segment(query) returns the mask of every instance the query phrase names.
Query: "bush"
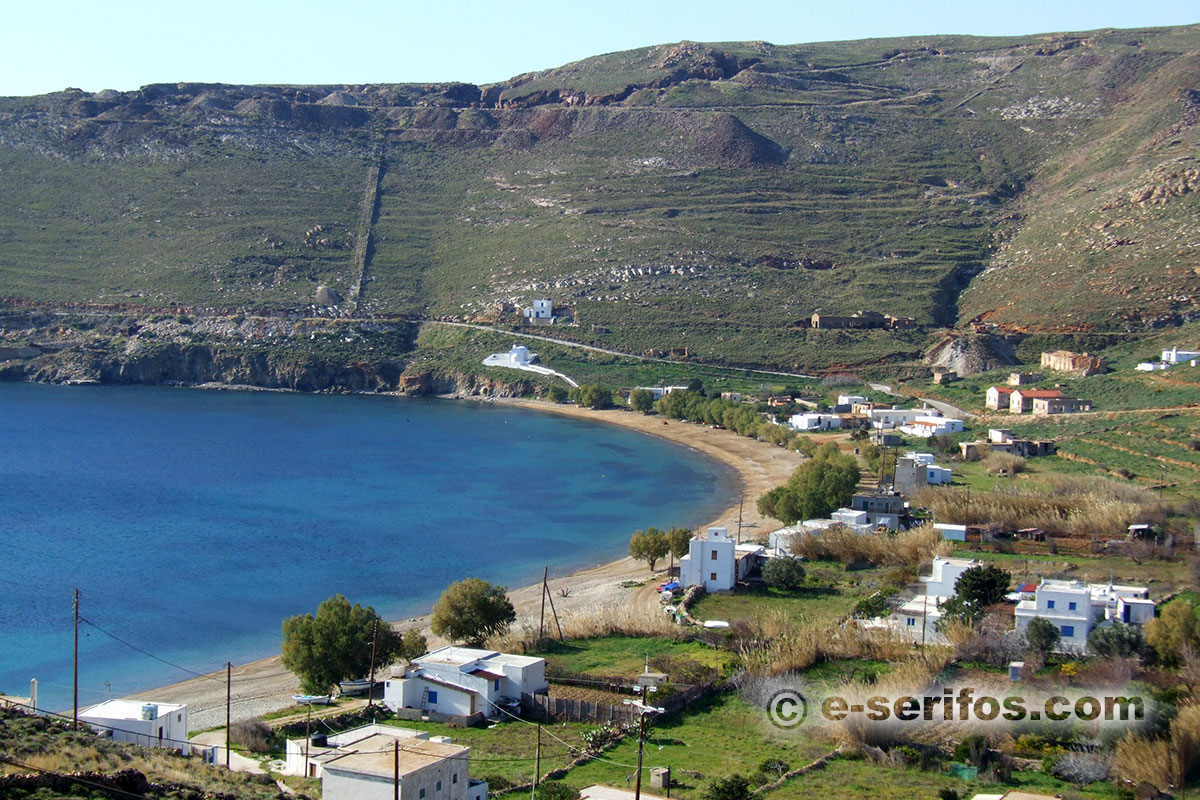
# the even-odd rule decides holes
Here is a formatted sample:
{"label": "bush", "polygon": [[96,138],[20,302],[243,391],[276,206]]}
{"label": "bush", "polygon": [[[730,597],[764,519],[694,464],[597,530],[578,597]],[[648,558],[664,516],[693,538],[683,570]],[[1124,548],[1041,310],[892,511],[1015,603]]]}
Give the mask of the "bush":
{"label": "bush", "polygon": [[714,780],[705,790],[702,796],[704,800],[747,800],[750,796],[750,784],[746,777],[735,774],[725,778]]}
{"label": "bush", "polygon": [[1088,648],[1095,655],[1101,658],[1122,658],[1141,657],[1146,652],[1146,642],[1140,626],[1119,622],[1093,628],[1088,638]]}
{"label": "bush", "polygon": [[781,556],[781,557],[769,559],[762,570],[762,577],[765,584],[770,587],[787,591],[794,591],[803,587],[805,579],[805,571],[801,561],[793,556]]}
{"label": "bush", "polygon": [[579,789],[560,781],[552,780],[539,783],[533,794],[534,800],[577,800],[579,793]]}
{"label": "bush", "polygon": [[983,464],[989,475],[1003,474],[1011,476],[1024,471],[1026,466],[1025,458],[1009,453],[993,452],[983,460]]}
{"label": "bush", "polygon": [[889,604],[887,598],[880,592],[876,592],[870,596],[858,601],[854,607],[853,612],[853,616],[861,618],[870,618],[883,616],[889,609]]}
{"label": "bush", "polygon": [[1036,617],[1030,621],[1025,634],[1026,641],[1031,650],[1045,656],[1056,648],[1061,638],[1059,628],[1048,620],[1041,617]]}
{"label": "bush", "polygon": [[780,520],[787,526],[801,519],[825,517],[849,502],[856,489],[861,476],[857,463],[853,457],[840,453],[836,445],[831,443],[818,448],[812,459],[799,467],[784,486],[776,487],[760,497],[757,502],[758,513]]}
{"label": "bush", "polygon": [[230,730],[230,739],[232,744],[253,752],[270,752],[274,735],[272,729],[264,722],[260,720],[249,720],[241,722],[234,723]]}

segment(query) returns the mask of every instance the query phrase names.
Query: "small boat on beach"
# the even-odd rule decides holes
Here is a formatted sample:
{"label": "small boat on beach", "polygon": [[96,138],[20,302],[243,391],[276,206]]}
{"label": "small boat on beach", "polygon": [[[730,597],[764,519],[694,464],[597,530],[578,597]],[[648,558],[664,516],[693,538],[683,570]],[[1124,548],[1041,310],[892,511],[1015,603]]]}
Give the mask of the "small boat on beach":
{"label": "small boat on beach", "polygon": [[292,695],[292,699],[298,704],[305,705],[330,705],[332,700],[330,695],[317,695],[298,694]]}
{"label": "small boat on beach", "polygon": [[366,693],[370,687],[371,681],[366,678],[344,681],[338,684],[339,690],[341,695],[354,695]]}

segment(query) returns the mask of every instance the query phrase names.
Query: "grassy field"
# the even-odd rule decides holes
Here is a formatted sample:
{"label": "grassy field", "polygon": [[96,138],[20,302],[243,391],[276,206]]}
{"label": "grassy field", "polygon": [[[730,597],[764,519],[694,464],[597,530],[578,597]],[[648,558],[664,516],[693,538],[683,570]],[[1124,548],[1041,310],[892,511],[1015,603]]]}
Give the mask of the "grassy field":
{"label": "grassy field", "polygon": [[765,587],[732,593],[715,593],[706,595],[691,607],[696,619],[733,621],[752,619],[757,615],[779,611],[794,621],[811,620],[827,620],[831,622],[849,613],[857,602],[875,591],[886,570],[881,568],[846,571],[839,562],[815,562],[804,566],[813,586],[793,592],[785,592]]}
{"label": "grassy field", "polygon": [[643,671],[646,659],[661,655],[692,660],[725,672],[733,667],[735,659],[731,653],[694,641],[679,641],[658,637],[609,636],[601,638],[553,642],[532,654],[546,658],[549,668],[568,673],[585,673],[603,676],[632,678]]}

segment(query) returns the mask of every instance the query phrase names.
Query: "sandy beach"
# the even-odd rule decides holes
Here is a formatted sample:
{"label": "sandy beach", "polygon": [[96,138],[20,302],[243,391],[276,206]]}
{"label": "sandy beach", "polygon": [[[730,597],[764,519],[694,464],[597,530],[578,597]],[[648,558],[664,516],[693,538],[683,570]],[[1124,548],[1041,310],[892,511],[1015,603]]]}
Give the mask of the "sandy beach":
{"label": "sandy beach", "polygon": [[[763,536],[778,525],[775,521],[761,518],[755,508],[757,497],[785,480],[804,459],[801,455],[729,432],[624,410],[594,411],[571,405],[516,399],[497,399],[484,401],[618,425],[686,445],[729,466],[739,476],[745,501],[741,510],[743,539]],[[563,617],[613,606],[640,603],[653,598],[651,586],[629,589],[619,586],[625,580],[643,581],[651,575],[646,565],[627,557],[550,578],[549,583],[557,613]],[[282,666],[279,655],[232,668],[232,719],[237,722],[292,705],[291,695],[300,691],[295,677]],[[225,724],[226,689],[224,671],[140,693],[135,698],[189,704],[191,729],[196,730]],[[539,625],[541,582],[509,592],[518,615],[516,627]],[[737,530],[739,509],[736,503],[704,526],[725,526],[732,532]],[[428,627],[427,616],[393,623],[400,629]],[[432,646],[439,642],[426,630]],[[657,604],[646,603],[648,613]],[[380,674],[387,677],[386,667]]]}

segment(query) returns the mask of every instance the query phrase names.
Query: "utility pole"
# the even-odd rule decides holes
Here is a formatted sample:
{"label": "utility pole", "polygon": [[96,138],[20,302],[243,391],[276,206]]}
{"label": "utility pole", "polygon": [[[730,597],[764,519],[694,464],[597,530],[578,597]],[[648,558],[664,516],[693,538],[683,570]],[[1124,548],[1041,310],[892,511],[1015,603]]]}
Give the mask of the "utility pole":
{"label": "utility pole", "polygon": [[540,619],[539,620],[539,633],[538,638],[539,646],[543,637],[546,597],[547,591],[548,565],[544,567],[544,572],[542,588]]}
{"label": "utility pole", "polygon": [[[638,752],[635,780],[635,789],[634,800],[640,800],[640,796],[643,756],[645,734],[646,716],[652,713],[664,713],[666,709],[647,705],[640,699],[629,700],[625,699],[623,704],[635,706],[639,715]],[[635,685],[634,692],[640,692],[643,688]],[[653,692],[655,687],[645,687],[647,692]]]}
{"label": "utility pole", "polygon": [[373,621],[373,628],[371,646],[370,666],[368,688],[368,708],[373,708],[373,700],[375,665],[378,618]]}
{"label": "utility pole", "polygon": [[79,709],[78,694],[78,640],[79,618],[79,591],[76,587],[74,591],[74,642],[73,665],[73,730],[78,732],[78,713]]}
{"label": "utility pole", "polygon": [[744,491],[739,498],[738,525],[737,523],[737,538],[736,540],[737,544],[741,544],[741,537],[743,518]]}
{"label": "utility pole", "polygon": [[542,728],[540,719],[537,724],[537,741],[535,765],[535,772],[533,786],[533,797],[536,797],[536,790],[540,781],[540,759],[541,737],[541,732]]}
{"label": "utility pole", "polygon": [[225,765],[228,770],[230,766],[231,724],[231,662],[227,662],[227,691],[226,714],[226,726],[225,731],[226,735],[225,750]]}
{"label": "utility pole", "polygon": [[310,750],[311,736],[310,731],[312,704],[311,699],[307,704],[305,745],[305,764],[304,773],[307,778],[309,776],[310,768],[309,760],[310,758]]}
{"label": "utility pole", "polygon": [[397,739],[394,743],[393,778],[393,794],[394,800],[400,800],[400,781],[399,758],[399,744]]}

